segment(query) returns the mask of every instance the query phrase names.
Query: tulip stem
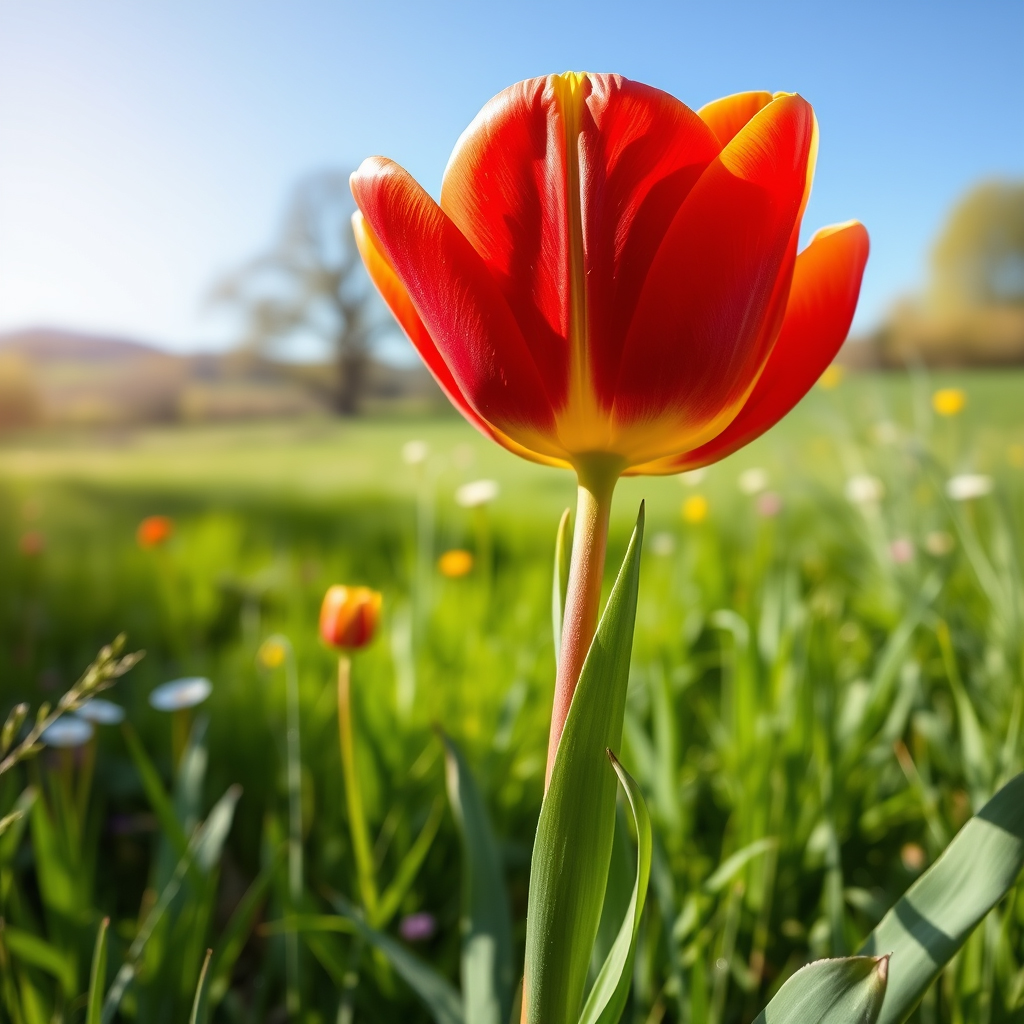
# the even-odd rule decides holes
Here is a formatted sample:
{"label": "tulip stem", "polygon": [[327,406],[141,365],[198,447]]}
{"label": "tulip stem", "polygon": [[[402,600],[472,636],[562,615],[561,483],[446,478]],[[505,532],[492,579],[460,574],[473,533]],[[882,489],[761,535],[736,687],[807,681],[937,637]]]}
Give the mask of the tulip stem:
{"label": "tulip stem", "polygon": [[623,467],[620,458],[592,457],[577,466],[578,498],[572,551],[562,628],[550,732],[545,786],[549,783],[560,739],[583,664],[592,642],[597,625],[612,497],[616,483]]}

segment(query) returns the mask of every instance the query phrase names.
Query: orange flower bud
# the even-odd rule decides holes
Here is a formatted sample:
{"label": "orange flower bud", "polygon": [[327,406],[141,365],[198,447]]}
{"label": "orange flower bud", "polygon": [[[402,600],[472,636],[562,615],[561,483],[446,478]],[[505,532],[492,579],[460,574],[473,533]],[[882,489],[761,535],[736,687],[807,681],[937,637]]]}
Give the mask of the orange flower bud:
{"label": "orange flower bud", "polygon": [[332,646],[344,649],[356,649],[366,646],[373,638],[379,621],[382,598],[381,593],[364,586],[352,587],[341,585],[332,585],[324,597],[320,615],[320,632],[323,639]]}
{"label": "orange flower bud", "polygon": [[161,515],[148,516],[140,522],[137,528],[136,535],[139,546],[143,548],[151,548],[161,545],[171,537],[174,531],[174,524],[171,518]]}

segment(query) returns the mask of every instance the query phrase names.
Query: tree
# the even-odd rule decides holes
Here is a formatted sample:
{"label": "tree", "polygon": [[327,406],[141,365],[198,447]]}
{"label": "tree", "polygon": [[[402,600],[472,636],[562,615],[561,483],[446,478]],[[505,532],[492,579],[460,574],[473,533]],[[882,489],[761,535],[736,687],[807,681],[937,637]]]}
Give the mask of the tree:
{"label": "tree", "polygon": [[366,388],[373,343],[384,324],[376,313],[374,297],[356,248],[350,220],[354,207],[345,172],[322,172],[301,181],[292,194],[274,247],[223,280],[214,291],[214,301],[239,308],[245,321],[243,344],[261,351],[279,350],[281,345],[303,335],[315,335],[326,341],[334,353],[334,382],[331,392],[332,405],[340,415],[356,415]]}
{"label": "tree", "polygon": [[953,211],[932,253],[932,296],[934,304],[941,312],[999,306],[1024,306],[1024,181],[991,181],[979,185],[969,192]]}

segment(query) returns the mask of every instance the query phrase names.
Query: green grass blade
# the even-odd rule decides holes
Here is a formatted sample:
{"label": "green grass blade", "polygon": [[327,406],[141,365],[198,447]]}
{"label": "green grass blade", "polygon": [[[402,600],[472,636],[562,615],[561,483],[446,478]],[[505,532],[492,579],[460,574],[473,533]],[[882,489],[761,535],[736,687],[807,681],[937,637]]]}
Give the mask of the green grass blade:
{"label": "green grass blade", "polygon": [[190,1016],[189,1024],[205,1024],[208,1014],[208,993],[207,978],[213,949],[207,949],[201,970]]}
{"label": "green grass blade", "polygon": [[77,994],[75,987],[75,967],[71,956],[31,932],[5,925],[4,937],[8,951],[13,958],[28,966],[37,968],[56,978],[66,996],[72,997]]}
{"label": "green grass blade", "polygon": [[281,846],[275,855],[269,858],[238,904],[216,945],[210,971],[209,997],[210,1005],[216,1007],[227,993],[235,964],[244,946],[262,899],[276,871],[283,859],[287,847]]}
{"label": "green grass blade", "polygon": [[38,789],[33,786],[27,786],[19,795],[12,810],[4,819],[7,824],[0,834],[0,865],[8,864],[12,861],[20,846],[25,830],[28,826],[29,814],[38,797]]}
{"label": "green grass blade", "polygon": [[469,767],[457,745],[442,732],[446,756],[446,779],[449,799],[462,842],[462,951],[461,972],[463,1003],[466,1020],[476,1024],[507,1024],[511,1010],[513,979],[511,923],[503,868],[485,803]]}
{"label": "green grass blade", "polygon": [[651,869],[653,842],[650,818],[645,802],[638,786],[609,749],[608,754],[615,772],[625,791],[637,831],[638,847],[636,879],[629,906],[618,935],[591,991],[580,1019],[580,1024],[616,1024],[623,1012],[630,988],[637,936],[644,907]]}
{"label": "green grass blade", "polygon": [[207,819],[197,831],[185,853],[176,866],[169,880],[161,891],[157,901],[150,910],[136,935],[104,1001],[101,1016],[101,1024],[110,1024],[128,986],[132,982],[147,943],[179,891],[182,883],[200,857],[211,864],[218,859],[234,816],[234,812],[241,794],[241,787],[233,784],[216,804]]}
{"label": "green grass blade", "polygon": [[123,722],[122,729],[128,750],[135,764],[147,799],[157,819],[166,838],[171,844],[179,858],[184,855],[188,845],[188,839],[177,817],[172,802],[165,789],[158,771],[146,752],[136,732],[128,722]]}
{"label": "green grass blade", "polygon": [[726,888],[750,861],[778,845],[777,839],[773,837],[767,837],[755,841],[728,857],[713,873],[704,884],[705,890],[710,893],[717,893]]}
{"label": "green grass blade", "polygon": [[378,927],[385,927],[397,911],[403,900],[411,888],[426,857],[429,852],[443,817],[443,801],[439,798],[434,804],[428,817],[416,839],[400,863],[393,880],[381,897],[374,916],[374,924]]}
{"label": "green grass blade", "polygon": [[821,960],[806,966],[789,978],[769,1004],[755,1020],[753,1024],[876,1024],[886,992],[887,957],[858,956],[838,959]]}
{"label": "green grass blade", "polygon": [[476,1024],[465,1019],[459,994],[447,980],[432,967],[422,961],[389,936],[369,926],[358,911],[340,896],[333,899],[336,911],[355,926],[356,932],[368,943],[381,952],[422,1001],[437,1024]]}
{"label": "green grass blade", "polygon": [[549,785],[541,810],[532,858],[527,921],[524,1003],[528,1024],[565,1024],[576,1021],[581,1007],[590,958],[601,915],[613,842],[617,780],[607,769],[606,750],[620,747],[637,599],[644,510],[641,505],[636,527],[584,664],[560,741]]}
{"label": "green grass blade", "polygon": [[888,992],[879,1022],[883,1024],[898,1024],[907,1018],[942,968],[963,945],[975,927],[1015,883],[1024,865],[1024,772],[1009,781],[959,832],[936,862],[901,896],[868,938],[861,950],[863,954],[892,953]]}
{"label": "green grass blade", "polygon": [[101,922],[98,930],[90,972],[90,982],[87,999],[87,1008],[85,1024],[101,1024],[101,1012],[106,978],[107,956],[108,943],[107,938],[110,919],[105,917]]}
{"label": "green grass blade", "polygon": [[560,651],[562,625],[563,621],[571,558],[572,545],[571,510],[566,508],[561,517],[556,536],[552,596],[552,619],[554,646],[556,662]]}

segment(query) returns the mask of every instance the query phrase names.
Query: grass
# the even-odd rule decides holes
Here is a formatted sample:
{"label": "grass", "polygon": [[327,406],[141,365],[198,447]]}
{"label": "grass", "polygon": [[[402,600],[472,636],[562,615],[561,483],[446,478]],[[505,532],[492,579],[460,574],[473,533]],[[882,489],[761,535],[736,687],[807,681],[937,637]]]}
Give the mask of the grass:
{"label": "grass", "polygon": [[[53,700],[119,630],[148,655],[114,690],[131,728],[100,727],[92,744],[73,753],[52,751],[0,783],[0,816],[22,799],[27,827],[0,840],[1,1010],[13,1021],[84,1020],[90,958],[100,919],[111,916],[108,985],[124,962],[135,963],[117,1018],[156,1024],[187,1019],[207,946],[214,948],[207,997],[214,1021],[283,1021],[289,984],[280,922],[292,906],[283,848],[288,834],[285,671],[260,669],[255,652],[269,634],[284,633],[297,652],[302,751],[303,911],[323,914],[333,892],[358,896],[340,776],[334,658],[316,639],[318,601],[331,582],[365,582],[385,592],[386,619],[378,641],[354,660],[358,768],[381,879],[397,875],[444,791],[442,753],[431,723],[444,723],[478,774],[502,847],[518,941],[522,943],[529,853],[540,800],[553,671],[549,582],[555,525],[574,492],[570,475],[518,461],[452,417],[423,421],[312,422],[153,429],[93,436],[36,433],[0,445],[0,713],[19,700]],[[627,1021],[748,1022],[772,991],[807,958],[849,952],[994,786],[1022,764],[1022,589],[1017,546],[1024,520],[1024,429],[1017,372],[959,378],[852,377],[831,392],[817,389],[782,426],[702,477],[623,480],[616,495],[609,565],[618,564],[640,499],[647,499],[648,527],[623,759],[642,787],[656,824],[655,868]],[[940,979],[915,1018],[923,1023],[1024,1021],[1024,895],[1019,886]],[[401,980],[346,935],[317,935],[302,942],[293,1019],[390,1021],[429,1019]],[[412,948],[454,978],[458,969],[459,841],[448,811],[392,922],[417,911],[434,915],[436,933]],[[189,716],[162,716],[145,699],[158,682],[198,673],[214,680],[212,699]],[[482,476],[499,481],[502,494],[482,517],[456,506],[455,487]],[[965,471],[992,474],[995,494],[970,503],[947,501],[944,480]],[[736,481],[750,467],[764,468],[782,511],[765,517]],[[449,580],[431,571],[434,554],[464,546],[483,556],[469,577]],[[169,513],[177,529],[167,546],[141,551],[133,535],[140,518]],[[931,388],[952,382],[967,389],[968,407],[958,418],[933,419]],[[848,478],[868,472],[884,482],[881,502],[857,507],[843,496]],[[211,828],[193,865],[181,844],[212,810],[229,829],[221,845]],[[418,474],[400,459],[403,443],[426,439],[433,454]],[[427,573],[417,542],[417,507],[434,522]],[[695,495],[706,499],[706,518],[685,522],[679,508]]]}

